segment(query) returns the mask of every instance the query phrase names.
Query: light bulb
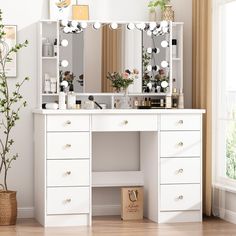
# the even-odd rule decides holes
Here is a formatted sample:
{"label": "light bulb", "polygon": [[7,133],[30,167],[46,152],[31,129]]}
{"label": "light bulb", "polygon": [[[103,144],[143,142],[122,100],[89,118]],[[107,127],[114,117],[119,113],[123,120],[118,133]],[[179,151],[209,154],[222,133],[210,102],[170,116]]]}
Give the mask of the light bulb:
{"label": "light bulb", "polygon": [[167,88],[169,84],[168,83],[167,81],[162,81],[161,84],[162,89],[163,88]]}
{"label": "light bulb", "polygon": [[148,47],[150,48],[147,48],[147,53],[151,54],[152,52],[152,48]]}
{"label": "light bulb", "polygon": [[68,26],[68,20],[64,20],[66,19],[62,20],[61,21],[61,26],[65,26],[64,27]]}
{"label": "light bulb", "polygon": [[169,29],[168,27],[163,27],[162,30],[164,33],[168,33]]}
{"label": "light bulb", "polygon": [[61,66],[65,68],[66,67],[70,64],[69,63],[67,60],[62,60],[61,62]]}
{"label": "light bulb", "polygon": [[83,27],[83,29],[87,28],[87,24],[88,26],[87,22],[81,22],[80,25],[82,29]]}
{"label": "light bulb", "polygon": [[61,46],[66,47],[67,47],[69,43],[68,40],[64,39],[61,41]]}
{"label": "light bulb", "polygon": [[65,88],[67,88],[69,84],[68,81],[64,80],[63,80],[60,85],[64,87]]}
{"label": "light bulb", "polygon": [[168,27],[168,21],[161,21],[161,24],[160,22],[161,27]]}
{"label": "light bulb", "polygon": [[147,35],[151,37],[152,36],[152,32],[153,31],[149,30],[147,31]]}
{"label": "light bulb", "polygon": [[118,28],[118,24],[114,22],[110,24],[110,27],[114,30]]}
{"label": "light bulb", "polygon": [[157,25],[156,22],[150,22],[149,24],[149,28],[151,31],[155,29]]}
{"label": "light bulb", "polygon": [[146,26],[147,25],[143,22],[141,23],[136,24],[137,29],[142,30],[144,30]]}
{"label": "light bulb", "polygon": [[72,32],[72,29],[70,27],[66,26],[65,28],[64,26],[63,32],[67,34]]}
{"label": "light bulb", "polygon": [[79,23],[75,20],[74,20],[72,21],[71,22],[71,26],[77,28],[78,24]]}
{"label": "light bulb", "polygon": [[147,68],[147,69],[150,73],[152,70],[152,65],[148,65]]}
{"label": "light bulb", "polygon": [[129,30],[133,30],[135,27],[134,23],[129,23],[127,26],[127,27]]}
{"label": "light bulb", "polygon": [[161,46],[164,48],[167,48],[169,45],[168,41],[165,40],[161,42]]}
{"label": "light bulb", "polygon": [[95,22],[93,26],[95,30],[96,29],[99,29],[101,27],[101,23],[97,22]]}
{"label": "light bulb", "polygon": [[169,64],[167,61],[163,61],[162,60],[161,65],[163,68],[167,68]]}

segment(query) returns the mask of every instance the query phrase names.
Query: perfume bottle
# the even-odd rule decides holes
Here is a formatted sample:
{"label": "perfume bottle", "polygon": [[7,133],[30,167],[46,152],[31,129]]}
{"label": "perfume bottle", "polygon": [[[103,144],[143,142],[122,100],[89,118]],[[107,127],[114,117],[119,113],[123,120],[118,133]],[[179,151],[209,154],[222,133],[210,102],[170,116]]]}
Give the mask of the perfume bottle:
{"label": "perfume bottle", "polygon": [[60,86],[59,99],[59,109],[61,110],[65,110],[66,108],[66,95],[64,91],[64,87],[62,86]]}
{"label": "perfume bottle", "polygon": [[173,108],[178,108],[178,96],[177,89],[175,88],[173,89],[172,100],[172,104]]}
{"label": "perfume bottle", "polygon": [[67,95],[67,109],[75,109],[76,107],[76,95],[73,90],[73,85],[70,85],[69,91]]}

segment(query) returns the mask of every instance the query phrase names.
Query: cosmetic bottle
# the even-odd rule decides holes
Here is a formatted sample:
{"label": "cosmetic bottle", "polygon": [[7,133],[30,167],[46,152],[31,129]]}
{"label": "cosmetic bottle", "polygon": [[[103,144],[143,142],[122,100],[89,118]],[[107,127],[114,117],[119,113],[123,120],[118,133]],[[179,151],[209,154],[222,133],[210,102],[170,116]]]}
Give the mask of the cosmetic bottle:
{"label": "cosmetic bottle", "polygon": [[177,58],[177,39],[172,39],[172,54],[173,58]]}
{"label": "cosmetic bottle", "polygon": [[178,96],[177,89],[175,88],[173,89],[172,98],[172,104],[173,108],[178,108]]}
{"label": "cosmetic bottle", "polygon": [[43,57],[53,57],[53,44],[49,42],[49,41],[47,38],[46,40],[43,44]]}
{"label": "cosmetic bottle", "polygon": [[81,100],[76,100],[76,109],[79,110],[81,109]]}
{"label": "cosmetic bottle", "polygon": [[172,107],[172,100],[171,96],[167,95],[166,98],[166,109],[171,109]]}
{"label": "cosmetic bottle", "polygon": [[182,89],[180,89],[179,98],[178,105],[178,109],[184,109],[184,95]]}
{"label": "cosmetic bottle", "polygon": [[54,51],[53,49],[54,53],[54,56],[57,56],[57,39],[55,39],[53,47]]}
{"label": "cosmetic bottle", "polygon": [[55,78],[51,77],[50,80],[50,92],[54,94],[57,93],[57,78]]}
{"label": "cosmetic bottle", "polygon": [[76,107],[76,95],[73,91],[73,85],[70,85],[69,91],[67,95],[67,109],[75,109]]}
{"label": "cosmetic bottle", "polygon": [[51,90],[50,82],[50,78],[49,74],[45,73],[44,78],[44,93],[49,93]]}
{"label": "cosmetic bottle", "polygon": [[59,99],[59,109],[61,110],[65,110],[66,108],[66,95],[64,91],[64,87],[62,86],[60,86]]}

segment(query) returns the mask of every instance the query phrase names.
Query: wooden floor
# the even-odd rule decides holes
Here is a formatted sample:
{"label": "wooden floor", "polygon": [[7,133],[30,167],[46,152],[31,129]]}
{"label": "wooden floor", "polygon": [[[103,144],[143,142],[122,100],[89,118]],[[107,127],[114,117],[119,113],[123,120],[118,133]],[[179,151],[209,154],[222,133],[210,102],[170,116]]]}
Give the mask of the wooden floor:
{"label": "wooden floor", "polygon": [[94,219],[92,227],[80,227],[58,228],[44,228],[39,225],[35,220],[20,220],[16,226],[5,226],[0,227],[0,236],[71,236],[69,235],[76,236],[157,236],[161,235],[166,236],[192,236],[199,235],[216,236],[221,235],[223,236],[236,235],[236,225],[228,223],[218,219],[209,218],[205,219],[203,223],[158,224],[151,222],[147,220],[139,221],[122,221],[116,217],[103,218],[99,217]]}

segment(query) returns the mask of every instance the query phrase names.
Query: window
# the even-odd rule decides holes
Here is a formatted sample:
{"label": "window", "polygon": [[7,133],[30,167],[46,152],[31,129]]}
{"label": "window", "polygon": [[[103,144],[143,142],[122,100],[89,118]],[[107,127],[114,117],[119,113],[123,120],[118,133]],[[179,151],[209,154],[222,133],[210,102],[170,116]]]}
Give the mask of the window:
{"label": "window", "polygon": [[218,181],[231,184],[236,186],[236,59],[235,61],[236,53],[236,0],[215,0],[213,15],[213,112],[215,120],[213,131],[213,137],[216,140],[212,143],[215,150],[216,162],[216,177]]}

